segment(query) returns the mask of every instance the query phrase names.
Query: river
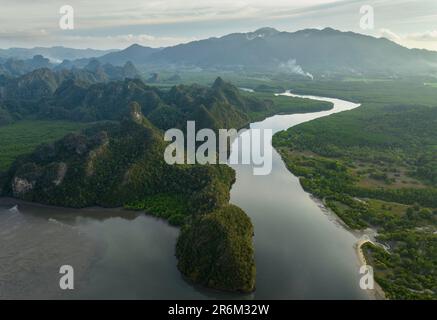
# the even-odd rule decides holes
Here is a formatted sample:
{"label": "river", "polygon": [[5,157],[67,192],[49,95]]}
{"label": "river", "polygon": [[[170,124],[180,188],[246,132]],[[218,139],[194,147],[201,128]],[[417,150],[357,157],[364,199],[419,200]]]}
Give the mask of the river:
{"label": "river", "polygon": [[[231,191],[231,202],[242,208],[251,218],[255,228],[254,238],[257,269],[257,285],[255,293],[247,295],[229,294],[197,287],[186,282],[176,268],[175,246],[179,230],[158,219],[142,214],[116,209],[91,208],[79,210],[42,206],[5,198],[0,199],[0,298],[112,299],[213,299],[217,298],[238,299],[369,299],[369,294],[359,288],[359,264],[354,247],[357,238],[340,224],[337,219],[301,188],[297,178],[288,171],[277,152],[273,150],[273,169],[271,175],[254,177],[251,166],[233,165],[238,178]],[[341,100],[312,96],[308,98],[334,102],[334,109],[325,112],[291,115],[277,115],[252,124],[250,128],[267,128],[277,132],[298,124],[335,113],[356,108],[357,104]],[[74,266],[75,290],[65,291],[59,289],[59,267],[65,264]]]}

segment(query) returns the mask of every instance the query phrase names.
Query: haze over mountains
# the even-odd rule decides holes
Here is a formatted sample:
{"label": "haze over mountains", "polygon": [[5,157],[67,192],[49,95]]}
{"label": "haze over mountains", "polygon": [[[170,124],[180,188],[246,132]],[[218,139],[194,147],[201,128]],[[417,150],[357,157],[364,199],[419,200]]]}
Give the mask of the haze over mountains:
{"label": "haze over mountains", "polygon": [[154,49],[134,45],[124,50],[108,54],[98,58],[102,61],[117,64],[122,64],[129,60],[138,65],[198,67],[206,69],[219,69],[282,72],[305,75],[313,74],[318,75],[343,74],[359,75],[374,74],[386,75],[409,74],[424,74],[437,69],[437,52],[406,48],[384,38],[376,38],[351,32],[342,32],[329,28],[321,30],[313,29],[308,29],[295,32],[281,32],[272,28],[263,28],[254,32],[230,34],[219,38],[212,38],[160,49]]}
{"label": "haze over mountains", "polygon": [[0,58],[7,59],[11,58],[23,60],[26,59],[30,59],[36,55],[41,55],[47,58],[52,62],[62,62],[63,59],[73,60],[85,58],[90,58],[104,55],[108,53],[116,51],[117,50],[107,50],[85,49],[78,49],[70,48],[59,46],[53,47],[38,47],[27,49],[29,48],[18,48],[0,49]]}
{"label": "haze over mountains", "polygon": [[[212,70],[229,70],[236,71],[241,70],[257,72],[282,73],[296,74],[308,77],[318,76],[353,75],[359,76],[374,75],[386,76],[409,75],[429,75],[437,70],[437,52],[406,48],[384,38],[376,38],[351,32],[343,32],[328,28],[322,30],[314,29],[307,29],[295,32],[281,32],[272,28],[262,28],[250,33],[234,33],[218,38],[211,38],[165,48],[153,48],[145,47],[135,44],[123,50],[111,52],[95,51],[87,51],[79,52],[75,49],[62,48],[64,52],[62,58],[67,60],[61,66],[67,68],[78,67],[82,68],[91,62],[90,54],[94,53],[94,58],[103,64],[111,64],[117,66],[121,66],[129,62],[145,68],[198,68]],[[61,57],[59,51],[54,48],[49,48],[58,53],[57,58]],[[77,59],[70,59],[77,54],[82,56]]]}

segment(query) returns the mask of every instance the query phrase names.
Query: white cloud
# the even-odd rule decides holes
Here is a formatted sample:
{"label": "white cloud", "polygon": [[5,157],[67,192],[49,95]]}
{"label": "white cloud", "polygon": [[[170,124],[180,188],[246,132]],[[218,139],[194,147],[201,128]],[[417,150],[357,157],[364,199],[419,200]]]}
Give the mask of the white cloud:
{"label": "white cloud", "polygon": [[[63,0],[1,0],[0,19],[0,47],[47,45],[59,45],[80,47],[89,46],[97,48],[120,48],[132,42],[153,46],[164,46],[188,41],[192,39],[223,35],[231,32],[248,31],[261,27],[269,26],[288,31],[294,31],[299,29],[329,26],[341,30],[364,32],[359,27],[359,9],[362,4],[374,5],[376,25],[381,29],[380,34],[404,45],[423,47],[435,50],[435,31],[421,32],[425,30],[434,30],[437,13],[437,0],[431,0],[242,0],[71,0],[67,2]],[[58,25],[60,17],[59,8],[67,3],[72,5],[75,11],[75,30],[71,31],[61,32]],[[368,34],[376,34],[374,30]],[[117,41],[111,44],[110,40]],[[45,34],[39,31],[44,30]]]}
{"label": "white cloud", "polygon": [[437,50],[437,30],[422,32],[407,33],[399,34],[392,31],[388,29],[379,29],[379,35],[409,48],[416,48],[432,50]]}
{"label": "white cloud", "polygon": [[417,41],[421,41],[428,42],[426,41],[436,42],[437,40],[437,30],[432,30],[434,31],[429,31],[421,33],[416,33],[408,34],[406,37],[407,39]]}
{"label": "white cloud", "polygon": [[[342,0],[272,0],[267,2],[263,0],[182,0],[126,0],[122,1],[116,0],[96,0],[92,1],[76,0],[69,3],[75,9],[76,26],[83,29],[99,27],[135,25],[148,25],[185,22],[251,18],[264,16],[270,11],[284,9],[288,10],[322,4],[338,2]],[[56,27],[59,16],[59,8],[65,4],[65,0],[36,1],[32,0],[2,0],[2,10],[0,10],[0,21],[6,25],[13,26],[18,24],[22,27],[42,27],[42,25]]]}
{"label": "white cloud", "polygon": [[[47,0],[43,1],[27,0],[1,0],[0,20],[6,29],[0,37],[0,47],[19,46],[29,47],[39,45],[59,45],[81,47],[88,46],[104,48],[108,47],[119,48],[132,42],[154,46],[166,46],[188,41],[196,37],[215,36],[227,33],[206,31],[202,26],[216,24],[215,30],[229,28],[230,22],[236,25],[245,20],[262,20],[279,12],[302,9],[316,5],[339,2],[345,0],[272,0],[267,2],[263,0],[126,0],[95,0],[91,1],[79,0],[72,0],[68,3],[74,8],[75,30],[61,32],[58,25],[60,17],[59,8],[65,4],[65,0]],[[44,36],[34,31],[43,29],[47,32]],[[109,44],[110,39],[120,42]],[[37,34],[33,38],[28,35],[33,33]]]}
{"label": "white cloud", "polygon": [[386,38],[395,42],[401,41],[402,40],[401,36],[400,36],[394,32],[388,29],[383,28],[379,30],[380,36]]}

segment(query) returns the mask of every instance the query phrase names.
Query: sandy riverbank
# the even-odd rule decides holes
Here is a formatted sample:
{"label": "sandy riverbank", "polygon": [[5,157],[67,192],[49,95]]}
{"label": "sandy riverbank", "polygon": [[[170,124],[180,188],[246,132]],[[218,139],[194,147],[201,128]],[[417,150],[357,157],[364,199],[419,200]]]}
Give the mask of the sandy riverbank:
{"label": "sandy riverbank", "polygon": [[[339,226],[347,230],[352,234],[358,239],[354,246],[359,266],[367,265],[367,262],[361,246],[368,242],[374,244],[376,243],[373,240],[377,233],[374,229],[359,230],[355,230],[351,228],[337,215],[326,205],[324,201],[311,195],[312,200],[316,202],[319,207],[329,218],[333,222]],[[375,300],[387,300],[385,293],[382,288],[379,284],[375,282],[373,290],[368,290],[370,297]]]}
{"label": "sandy riverbank", "polygon": [[[374,244],[370,239],[366,238],[357,241],[355,245],[356,252],[360,265],[360,266],[367,265],[367,263],[362,247],[365,243],[369,243]],[[385,300],[387,299],[385,293],[380,285],[375,281],[374,284],[374,288],[373,290],[369,290],[369,293],[373,299],[378,300]]]}

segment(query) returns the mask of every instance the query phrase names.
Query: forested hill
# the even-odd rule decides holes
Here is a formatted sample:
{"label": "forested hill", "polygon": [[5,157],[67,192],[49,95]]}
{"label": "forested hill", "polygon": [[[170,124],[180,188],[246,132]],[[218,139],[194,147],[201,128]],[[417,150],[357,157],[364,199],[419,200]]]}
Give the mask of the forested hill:
{"label": "forested hill", "polygon": [[299,111],[296,103],[290,102],[289,108],[275,105],[273,95],[268,99],[258,99],[249,95],[243,95],[238,88],[218,78],[210,88],[197,85],[179,85],[165,91],[147,85],[140,79],[129,78],[122,81],[96,82],[95,75],[98,71],[99,64],[95,64],[93,72],[83,70],[61,71],[57,72],[47,69],[39,69],[18,78],[10,79],[0,79],[0,125],[27,118],[72,120],[77,121],[84,121],[119,120],[129,111],[127,107],[131,101],[135,101],[140,105],[143,113],[154,125],[161,129],[175,128],[182,128],[187,120],[196,120],[199,128],[239,128],[247,124],[250,120],[251,115],[264,116],[277,112],[314,111],[329,109],[331,105],[327,103],[313,103],[303,100]]}
{"label": "forested hill", "polygon": [[[19,158],[9,171],[3,193],[27,200],[49,204],[73,207],[83,207],[97,205],[108,207],[116,207],[139,201],[158,194],[185,195],[189,201],[191,212],[208,212],[228,202],[228,191],[233,180],[233,171],[225,166],[186,166],[174,166],[166,165],[163,157],[165,145],[161,132],[142,116],[140,106],[136,103],[131,103],[129,107],[131,113],[118,123],[104,123],[93,126],[78,134],[70,134],[55,143],[40,146],[33,154]],[[194,200],[203,196],[208,197],[208,202]]]}
{"label": "forested hill", "polygon": [[[169,165],[165,163],[163,155],[165,146],[161,131],[152,125],[142,114],[138,103],[132,102],[129,106],[129,113],[119,121],[97,124],[79,133],[70,134],[54,143],[42,145],[33,154],[20,156],[2,180],[1,194],[21,199],[46,204],[81,208],[89,206],[117,207],[122,206],[131,209],[144,211],[149,214],[166,219],[173,225],[184,225],[194,230],[198,227],[193,222],[204,217],[214,217],[213,212],[227,210],[230,189],[235,179],[234,170],[225,165]],[[236,239],[230,231],[225,230],[219,235],[206,234],[206,242],[195,243],[200,250],[211,250],[233,262],[220,265],[200,260],[191,262],[194,267],[202,270],[201,283],[216,288],[239,291],[253,291],[255,280],[252,235],[252,226],[250,220],[244,213],[240,212],[241,218],[247,225],[247,229],[238,231],[241,237]],[[210,276],[212,270],[223,276],[220,282],[202,282]],[[231,284],[225,281],[230,275],[239,281]],[[208,237],[214,237],[221,242],[208,241]],[[236,248],[247,254],[243,256],[232,248]],[[184,252],[178,257],[186,261]],[[241,265],[247,266],[245,270],[240,269]],[[230,240],[233,247],[227,248]],[[193,281],[199,280],[193,277]]]}
{"label": "forested hill", "polygon": [[183,67],[191,66],[205,69],[259,71],[270,73],[281,72],[300,75],[304,77],[342,75],[368,76],[373,75],[385,76],[412,75],[431,75],[436,71],[437,54],[432,51],[405,48],[385,38],[377,38],[353,32],[344,32],[330,28],[320,29],[306,29],[293,32],[285,32],[270,28],[262,28],[251,32],[230,34],[216,38],[210,38],[155,50],[137,45],[99,58],[103,61],[107,59],[112,62],[120,64],[130,59],[139,65],[158,66],[162,68],[178,66]]}
{"label": "forested hill", "polygon": [[133,63],[129,60],[119,66],[115,66],[111,64],[103,62],[94,58],[88,59],[82,64],[78,65],[69,60],[65,60],[59,64],[55,64],[51,62],[46,58],[38,54],[31,59],[21,60],[12,58],[5,60],[0,59],[0,76],[4,78],[10,78],[19,77],[39,69],[47,69],[64,73],[72,72],[74,76],[81,74],[87,75],[88,81],[98,82],[114,80],[122,80],[125,78],[141,78],[140,74]]}
{"label": "forested hill", "polygon": [[[255,267],[252,238],[253,230],[250,220],[240,209],[229,206],[230,190],[235,180],[235,171],[226,165],[168,165],[164,160],[164,149],[163,130],[170,128],[184,128],[188,120],[196,120],[196,128],[210,128],[214,130],[222,128],[239,128],[246,125],[254,118],[258,119],[279,112],[310,112],[331,109],[333,104],[302,99],[281,99],[271,95],[244,94],[237,88],[218,77],[210,87],[180,85],[164,91],[157,88],[148,86],[139,79],[93,83],[73,78],[64,79],[49,69],[39,69],[32,73],[29,80],[13,86],[5,80],[2,92],[6,98],[1,101],[1,114],[4,122],[25,119],[57,119],[93,122],[80,132],[69,134],[62,139],[39,146],[35,151],[19,156],[6,173],[0,176],[0,194],[30,201],[54,205],[80,208],[97,205],[107,207],[123,206],[129,209],[144,211],[149,214],[166,219],[172,224],[184,226],[184,234],[178,247],[179,268],[188,277],[197,283],[224,290],[251,292],[255,285]],[[195,243],[195,252],[186,247],[186,241],[199,232],[203,235]],[[213,253],[214,259],[204,259],[197,252]],[[219,228],[219,233],[207,232]]]}

